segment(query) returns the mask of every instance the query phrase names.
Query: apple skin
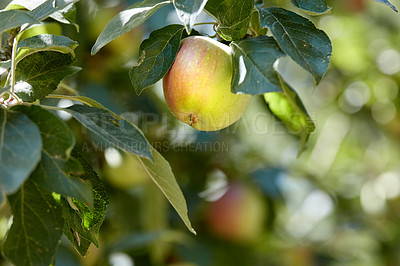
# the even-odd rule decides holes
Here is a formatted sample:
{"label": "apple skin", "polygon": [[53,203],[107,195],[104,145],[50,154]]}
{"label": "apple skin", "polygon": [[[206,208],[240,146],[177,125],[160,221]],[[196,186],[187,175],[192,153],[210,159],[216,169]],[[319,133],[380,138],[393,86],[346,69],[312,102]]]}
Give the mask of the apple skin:
{"label": "apple skin", "polygon": [[235,94],[231,92],[232,65],[231,48],[210,38],[201,36],[192,36],[182,40],[181,45],[174,62],[172,66],[163,79],[163,86],[164,94],[168,107],[176,118],[190,125],[197,130],[206,131],[215,131],[227,127],[237,121],[244,113],[251,99],[251,95],[241,94]]}
{"label": "apple skin", "polygon": [[208,227],[212,233],[222,239],[234,242],[250,242],[255,240],[259,237],[263,230],[267,211],[267,206],[261,195],[254,190],[242,184],[231,184],[225,194],[215,202],[211,202],[207,209],[206,220]]}

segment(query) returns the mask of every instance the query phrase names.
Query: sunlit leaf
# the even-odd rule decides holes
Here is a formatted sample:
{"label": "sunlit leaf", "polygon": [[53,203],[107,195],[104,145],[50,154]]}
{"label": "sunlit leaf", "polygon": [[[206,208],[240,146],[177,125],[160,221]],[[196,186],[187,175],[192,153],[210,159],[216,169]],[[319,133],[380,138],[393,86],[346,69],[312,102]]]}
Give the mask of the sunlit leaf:
{"label": "sunlit leaf", "polygon": [[189,35],[195,22],[198,16],[202,11],[206,4],[208,0],[173,0],[173,3],[176,10],[178,17],[184,24],[187,32]]}
{"label": "sunlit leaf", "polygon": [[270,92],[264,94],[264,98],[268,105],[270,111],[284,123],[290,133],[294,134],[300,137],[300,141],[299,154],[306,148],[307,141],[311,133],[315,130],[315,126],[296,92],[287,84],[283,80],[280,76],[278,76],[281,84],[282,92]]}
{"label": "sunlit leaf", "polygon": [[146,20],[160,8],[170,3],[170,1],[150,0],[144,0],[133,5],[128,9],[121,12],[113,18],[110,21],[98,37],[91,51],[92,55],[96,54],[102,47],[116,38],[124,34],[133,29],[141,24]]}
{"label": "sunlit leaf", "polygon": [[[76,23],[75,19],[76,11],[74,3],[78,1],[69,1],[69,4],[62,8],[61,9],[57,8],[57,11],[51,14],[50,17],[58,21],[59,22],[67,24],[71,24],[73,25],[78,29],[79,27]],[[28,0],[13,0],[8,4],[7,9],[18,9],[18,7],[22,7],[30,11],[38,7],[47,1],[48,0],[34,0],[36,1]]]}
{"label": "sunlit leaf", "polygon": [[26,23],[33,24],[39,23],[39,21],[34,18],[25,11],[21,10],[9,10],[5,11],[1,11],[0,14],[0,32],[1,32],[14,28],[18,27]]}
{"label": "sunlit leaf", "polygon": [[26,57],[36,52],[45,51],[53,51],[63,53],[68,53],[75,57],[74,49],[78,46],[78,43],[64,36],[60,36],[48,34],[41,34],[22,40],[18,45],[18,53],[16,59],[17,63]]}
{"label": "sunlit leaf", "polygon": [[31,16],[37,20],[42,20],[48,17],[74,3],[80,0],[48,0],[38,6],[34,9],[28,12]]}
{"label": "sunlit leaf", "polygon": [[79,71],[81,68],[69,65],[75,61],[71,54],[67,54],[51,51],[45,51],[43,52],[36,52],[27,57],[26,57],[19,62],[16,69],[16,79],[15,92],[22,100],[30,102],[43,98],[55,90],[62,79]]}

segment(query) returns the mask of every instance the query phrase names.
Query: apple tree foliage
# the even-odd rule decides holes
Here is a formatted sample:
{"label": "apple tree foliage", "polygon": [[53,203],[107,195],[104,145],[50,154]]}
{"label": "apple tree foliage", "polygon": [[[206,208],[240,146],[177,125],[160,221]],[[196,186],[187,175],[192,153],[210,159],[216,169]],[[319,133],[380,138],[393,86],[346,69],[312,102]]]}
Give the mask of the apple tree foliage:
{"label": "apple tree foliage", "polygon": [[[13,214],[13,221],[1,250],[14,265],[49,265],[53,262],[57,246],[63,233],[83,257],[91,243],[97,246],[100,227],[104,219],[108,199],[101,181],[87,160],[75,149],[76,135],[54,111],[65,111],[101,140],[118,150],[135,155],[191,232],[195,233],[188,218],[186,202],[168,163],[148,142],[139,128],[89,97],[52,94],[64,79],[80,71],[80,67],[75,66],[75,49],[79,44],[66,36],[42,34],[21,38],[30,30],[30,26],[39,24],[45,20],[51,20],[80,27],[75,20],[75,0],[15,0],[5,9],[0,12],[0,28],[3,38],[0,67],[0,202],[8,201]],[[173,5],[183,25],[172,24],[153,31],[140,47],[140,57],[129,73],[134,90],[138,94],[164,77],[173,63],[182,39],[190,35],[200,34],[195,30],[197,16],[204,11],[215,20],[214,27],[217,37],[232,48],[233,74],[231,84],[231,92],[264,96],[271,112],[284,122],[288,129],[300,138],[300,151],[305,148],[309,134],[314,130],[314,125],[295,90],[288,85],[274,67],[275,62],[282,57],[289,57],[308,72],[318,84],[327,71],[332,51],[330,38],[309,20],[308,16],[324,15],[332,10],[324,0],[290,0],[296,12],[279,7],[268,7],[262,1],[240,0],[145,0],[134,4],[111,19],[98,37],[91,51],[93,56],[104,46],[113,40],[137,27],[164,6]],[[62,108],[41,104],[41,100],[47,98],[68,99],[78,103],[67,108]],[[388,0],[374,0],[387,5],[397,11]]]}

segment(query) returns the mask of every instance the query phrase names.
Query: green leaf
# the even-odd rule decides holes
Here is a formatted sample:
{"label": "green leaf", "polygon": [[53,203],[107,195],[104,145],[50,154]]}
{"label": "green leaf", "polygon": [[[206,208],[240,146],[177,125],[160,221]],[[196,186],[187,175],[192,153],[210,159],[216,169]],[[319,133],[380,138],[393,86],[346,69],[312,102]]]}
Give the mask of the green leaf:
{"label": "green leaf", "polygon": [[18,27],[26,23],[33,24],[39,23],[39,21],[35,19],[25,11],[21,10],[8,10],[6,11],[1,11],[0,14],[0,33],[10,29]]}
{"label": "green leaf", "polygon": [[260,15],[257,9],[253,9],[251,16],[251,19],[250,24],[252,28],[257,34],[258,35],[266,35],[268,31],[268,29],[266,28],[262,28],[261,26],[260,19]]}
{"label": "green leaf", "polygon": [[101,104],[95,100],[91,98],[83,96],[64,95],[60,95],[52,94],[48,96],[49,98],[68,99],[68,100],[77,101],[84,104],[89,106],[98,108],[106,110],[116,117],[120,117],[119,116],[110,110],[105,107]]}
{"label": "green leaf", "polygon": [[150,0],[144,0],[144,1],[133,4],[130,8],[121,12],[110,20],[110,21],[106,26],[97,39],[91,51],[92,55],[96,54],[101,48],[116,38],[124,34],[133,29],[141,24],[146,20],[160,8],[170,3],[170,1]]}
{"label": "green leaf", "polygon": [[177,212],[191,233],[197,234],[192,227],[187,212],[188,212],[185,198],[180,188],[175,179],[174,175],[168,162],[152,147],[152,151],[154,162],[152,162],[145,158],[138,158],[150,176],[153,181],[160,189]]}
{"label": "green leaf", "polygon": [[180,25],[168,25],[168,26],[152,32],[148,39],[144,40],[140,46],[140,52],[139,50],[140,57],[137,63],[132,68],[129,73],[132,84],[137,94],[139,94],[146,88],[154,84],[165,76],[165,75],[171,67],[175,59],[177,53],[180,47],[181,38],[184,27]]}
{"label": "green leaf", "polygon": [[310,15],[321,15],[330,12],[331,8],[332,7],[327,6],[324,0],[291,0],[292,4],[303,11],[304,12]]}
{"label": "green leaf", "polygon": [[[75,8],[74,2],[78,2],[76,1],[69,1],[69,5],[68,3],[64,8],[57,8],[57,12],[51,13],[50,17],[58,21],[59,22],[66,24],[70,24],[74,25],[78,30],[79,27],[75,22],[76,9]],[[28,10],[32,10],[38,7],[46,2],[46,0],[34,0],[36,1],[28,0],[13,0],[8,4],[7,9],[9,9],[13,7],[13,6],[22,7]]]}
{"label": "green leaf", "polygon": [[8,111],[0,109],[0,187],[1,193],[12,193],[16,191],[28,177],[34,169],[40,160],[41,154],[42,143],[39,130],[37,126],[23,114],[12,111]]}
{"label": "green leaf", "polygon": [[85,256],[91,243],[98,247],[98,238],[99,230],[105,217],[106,208],[109,203],[103,184],[97,175],[85,159],[81,155],[74,151],[73,150],[72,156],[78,160],[82,165],[85,172],[79,175],[79,177],[87,182],[91,183],[93,187],[93,197],[94,201],[93,208],[90,208],[84,203],[74,200],[62,198],[61,202],[63,210],[63,215],[65,222],[64,233],[79,253],[83,256]]}
{"label": "green leaf", "polygon": [[67,162],[59,160],[45,151],[42,151],[42,158],[39,164],[31,176],[32,180],[37,184],[46,189],[60,194],[64,196],[69,196],[86,203],[91,206],[93,203],[92,195],[91,194],[92,188],[90,184],[84,182],[80,179],[73,176],[69,174],[69,170]]}
{"label": "green leaf", "polygon": [[29,12],[28,12],[31,16],[37,20],[43,20],[57,12],[78,1],[80,0],[47,0],[45,2]]}
{"label": "green leaf", "polygon": [[205,9],[209,14],[215,18],[218,23],[217,31],[219,35],[223,38],[228,41],[239,40],[244,37],[248,29],[251,17],[252,10],[254,5],[254,0],[226,0],[222,1],[218,0],[208,0]]}
{"label": "green leaf", "polygon": [[382,3],[388,6],[394,10],[394,11],[398,12],[396,8],[387,0],[374,0],[374,1]]}
{"label": "green leaf", "polygon": [[198,16],[202,11],[206,4],[208,0],[173,0],[173,3],[178,16],[180,20],[184,23],[187,32],[189,35],[195,22]]}
{"label": "green leaf", "polygon": [[150,146],[143,134],[137,127],[125,120],[115,116],[106,110],[98,108],[81,105],[74,105],[65,109],[63,109],[69,113],[85,127],[91,131],[96,135],[114,147],[125,151],[131,153],[148,158],[152,160],[152,155],[150,150]]}
{"label": "green leaf", "polygon": [[34,53],[27,57],[26,57],[19,62],[16,68],[16,79],[15,92],[23,101],[32,102],[43,98],[55,90],[62,79],[79,71],[80,67],[71,66],[69,65],[75,61],[71,54],[67,54],[51,51],[47,51],[45,52],[40,52]]}
{"label": "green leaf", "polygon": [[257,36],[259,37],[246,39],[239,41],[235,41],[231,43],[232,50],[233,64],[232,88],[232,92],[237,93],[243,93],[255,95],[273,91],[281,91],[280,83],[273,65],[278,58],[285,56],[277,44],[274,38],[265,36]]}
{"label": "green leaf", "polygon": [[259,8],[261,25],[262,27],[267,26],[271,31],[281,49],[302,67],[312,74],[316,81],[318,83],[326,72],[328,67],[332,51],[331,43],[328,36],[321,30],[317,29],[311,21],[290,11],[280,8],[272,7],[270,8]]}
{"label": "green leaf", "polygon": [[12,109],[25,114],[26,116],[38,126],[42,139],[43,146],[43,150],[47,153],[62,160],[67,160],[75,144],[75,138],[73,133],[71,129],[57,116],[51,112],[40,107],[35,105],[27,106],[23,106],[19,105],[12,108]]}
{"label": "green leaf", "polygon": [[71,54],[74,58],[75,56],[74,50],[78,45],[78,43],[64,36],[60,36],[48,34],[41,34],[22,40],[18,45],[18,53],[16,59],[17,63],[26,57],[34,53],[42,51],[53,51],[67,54]]}
{"label": "green leaf", "polygon": [[13,109],[23,113],[39,127],[43,145],[43,150],[40,162],[31,176],[32,180],[37,184],[48,190],[61,194],[65,196],[69,196],[92,205],[92,187],[88,184],[77,178],[67,176],[69,171],[67,163],[71,152],[75,144],[75,138],[71,129],[59,118],[54,114],[38,106],[33,105],[31,106],[17,106]]}
{"label": "green leaf", "polygon": [[74,4],[69,4],[71,5],[67,5],[66,7],[55,13],[50,16],[52,18],[59,22],[66,24],[69,24],[75,26],[76,29],[79,33],[79,26],[76,22],[76,8]]}
{"label": "green leaf", "polygon": [[269,92],[264,94],[264,98],[267,103],[269,108],[272,113],[282,121],[290,132],[300,137],[300,146],[298,154],[300,154],[306,148],[306,144],[310,134],[315,130],[315,126],[304,107],[297,93],[278,76],[280,80],[283,91],[281,92]]}
{"label": "green leaf", "polygon": [[6,257],[12,261],[16,265],[24,265],[47,266],[52,263],[58,245],[63,231],[64,222],[62,218],[61,208],[54,199],[51,193],[41,188],[29,180],[28,180],[16,194],[9,196],[9,200],[13,214],[13,223],[9,231],[3,247],[3,251]]}

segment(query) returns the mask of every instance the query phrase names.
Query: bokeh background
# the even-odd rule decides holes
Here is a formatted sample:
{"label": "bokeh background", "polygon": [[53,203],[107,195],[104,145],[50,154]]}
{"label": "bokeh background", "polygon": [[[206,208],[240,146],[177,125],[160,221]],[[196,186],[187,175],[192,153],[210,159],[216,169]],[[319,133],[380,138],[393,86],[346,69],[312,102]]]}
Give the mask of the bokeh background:
{"label": "bokeh background", "polygon": [[[89,55],[91,47],[106,24],[113,16],[136,1],[115,0],[103,1],[88,0],[77,3],[77,22],[80,27],[78,33],[73,25],[62,25],[59,32],[79,42],[77,65],[84,68],[79,74],[64,81],[82,95],[94,98],[113,111],[138,124],[150,142],[168,160],[188,203],[189,216],[197,233],[197,237],[190,233],[164,197],[135,159],[104,145],[64,114],[59,113],[77,133],[77,146],[88,158],[104,182],[110,199],[106,218],[100,232],[100,248],[91,247],[87,257],[80,258],[65,238],[57,251],[56,265],[113,265],[120,266],[143,265],[292,265],[297,266],[320,265],[362,266],[369,265],[400,265],[400,131],[399,102],[400,67],[400,16],[384,5],[368,0],[344,0],[326,1],[333,8],[331,13],[320,17],[309,17],[316,25],[327,33],[333,43],[333,53],[328,73],[319,85],[315,85],[310,75],[288,58],[281,59],[277,67],[284,78],[299,94],[316,126],[310,137],[307,149],[298,157],[299,141],[270,113],[262,96],[253,97],[252,102],[241,120],[225,130],[211,133],[199,132],[176,120],[170,113],[163,98],[162,85],[158,83],[137,96],[131,87],[128,72],[137,60],[140,43],[154,30],[172,23],[179,23],[172,5],[161,8],[143,25],[113,41],[94,56]],[[10,210],[4,203],[0,208],[0,239],[4,238],[10,219]],[[300,13],[291,6],[290,1],[271,1],[264,1],[266,6],[281,6]],[[205,35],[214,35],[211,25],[194,27]],[[213,21],[205,14],[199,18],[199,22]],[[62,100],[51,104],[66,106],[72,103]],[[9,265],[1,257],[0,265]],[[400,8],[400,1],[391,1]],[[61,87],[60,93],[70,93]],[[7,1],[0,1],[3,8]]]}

